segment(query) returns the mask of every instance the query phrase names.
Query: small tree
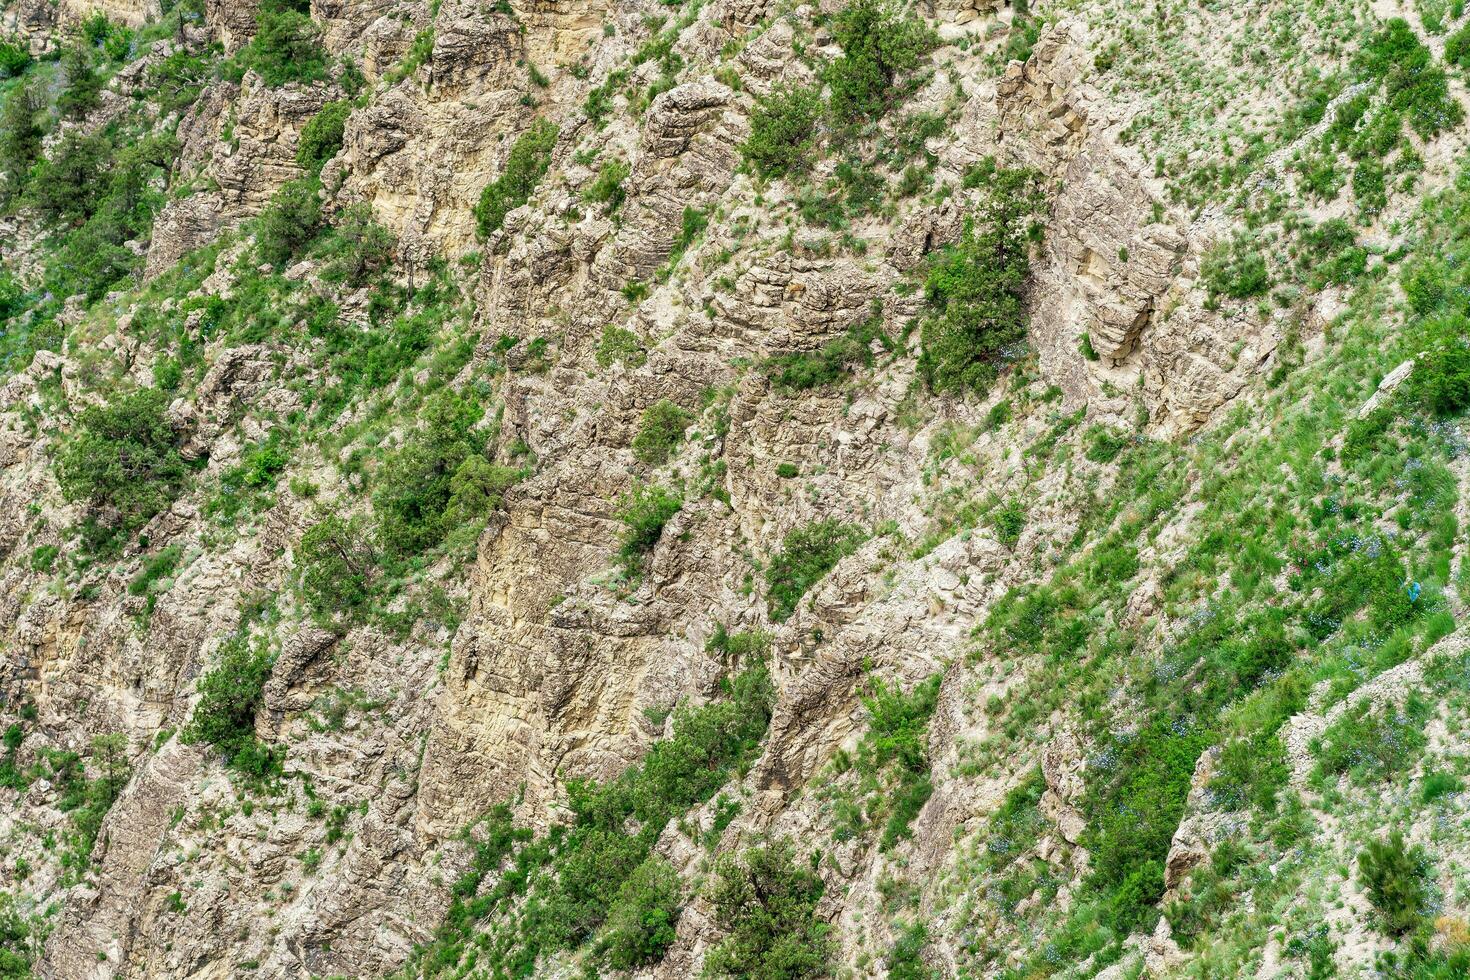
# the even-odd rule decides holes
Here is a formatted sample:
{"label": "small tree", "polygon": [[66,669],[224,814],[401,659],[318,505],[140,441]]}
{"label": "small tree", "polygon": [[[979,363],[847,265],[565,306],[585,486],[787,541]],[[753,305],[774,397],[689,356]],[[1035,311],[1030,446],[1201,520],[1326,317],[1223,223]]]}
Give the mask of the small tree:
{"label": "small tree", "polygon": [[369,597],[377,566],[377,560],[358,519],[345,520],[335,516],[327,516],[307,531],[295,550],[295,565],[300,574],[303,595],[311,609],[320,617],[349,615],[364,604]]}
{"label": "small tree", "polygon": [[610,911],[604,943],[608,965],[614,969],[625,970],[657,962],[673,942],[680,911],[680,878],[668,861],[653,854],[636,868],[619,888]]}
{"label": "small tree", "polygon": [[188,472],[178,452],[178,438],[163,417],[168,395],[155,389],[144,389],[118,398],[106,406],[92,406],[83,412],[77,429],[58,452],[58,480],[65,497],[100,511],[107,525],[129,530],[152,517],[178,495]]}
{"label": "small tree", "polygon": [[289,182],[281,187],[260,217],[257,229],[257,244],[262,260],[275,265],[284,264],[303,250],[316,236],[321,224],[321,205],[318,181],[313,177]]}
{"label": "small tree", "polygon": [[644,412],[638,432],[631,445],[634,455],[639,461],[652,465],[660,465],[668,460],[673,451],[683,439],[685,432],[694,419],[692,414],[668,399],[662,399]]}
{"label": "small tree", "polygon": [[66,78],[66,85],[57,98],[57,109],[66,119],[80,119],[99,104],[102,85],[102,79],[93,67],[91,51],[79,44],[72,44],[62,53],[61,66]]}
{"label": "small tree", "polygon": [[312,173],[319,172],[324,164],[338,153],[343,144],[345,123],[352,109],[351,101],[342,100],[328,103],[305,124],[299,137],[296,161],[298,165]]}
{"label": "small tree", "polygon": [[186,743],[205,743],[219,750],[231,766],[255,775],[265,775],[269,768],[270,753],[261,747],[255,736],[254,719],[261,700],[263,689],[274,665],[274,656],[266,649],[254,646],[245,635],[237,633],[223,644],[217,666],[202,677],[198,685],[201,697],[182,736]]}
{"label": "small tree", "polygon": [[269,87],[276,88],[291,82],[310,82],[326,78],[330,67],[329,57],[321,41],[321,30],[305,13],[275,4],[262,5],[257,18],[257,32],[255,38],[239,55],[242,66],[255,70]]}
{"label": "small tree", "polygon": [[901,79],[919,66],[923,57],[938,44],[938,38],[919,17],[910,12],[902,11],[885,0],[854,0],[836,16],[833,35],[843,52],[829,67],[827,77],[831,92],[831,115],[840,126],[881,116],[891,104],[912,89],[911,85],[900,84]]}
{"label": "small tree", "polygon": [[558,127],[548,120],[538,119],[514,143],[501,176],[485,187],[475,211],[481,237],[486,237],[500,228],[511,211],[525,204],[550,167],[552,153],[559,133]]}
{"label": "small tree", "polygon": [[41,154],[43,131],[38,120],[43,104],[32,82],[22,82],[13,89],[0,112],[0,173],[4,178],[4,184],[0,188],[0,200],[7,200],[19,193],[24,186],[31,168]]}
{"label": "small tree", "polygon": [[919,370],[934,391],[982,390],[998,375],[998,363],[1012,346],[1024,340],[1027,332],[1026,295],[1029,278],[1029,245],[1036,232],[1035,219],[1045,205],[1038,174],[1031,170],[986,167],[984,195],[975,215],[967,221],[960,243],[941,251],[933,261],[924,286],[931,313],[922,325]]}
{"label": "small tree", "polygon": [[815,910],[823,892],[822,882],[815,874],[797,867],[793,850],[788,842],[777,840],[760,843],[740,856],[726,855],[718,862],[710,895],[718,925],[728,934],[706,957],[704,975],[713,978],[814,978],[828,975],[834,944],[829,935],[830,927],[816,919]]}
{"label": "small tree", "polygon": [[1370,840],[1358,858],[1359,878],[1380,918],[1385,932],[1394,935],[1401,935],[1416,927],[1422,919],[1429,900],[1427,877],[1428,862],[1420,847],[1407,847],[1401,831],[1394,831],[1384,840]]}
{"label": "small tree", "polygon": [[665,524],[682,508],[682,498],[673,490],[652,484],[635,488],[622,498],[616,515],[626,525],[618,555],[625,574],[630,578],[636,578],[641,574],[647,554],[651,552],[661,538]]}
{"label": "small tree", "polygon": [[767,97],[759,100],[752,115],[750,136],[741,148],[743,154],[760,177],[771,179],[805,172],[811,165],[817,142],[817,125],[823,110],[820,94],[811,88],[778,87]]}

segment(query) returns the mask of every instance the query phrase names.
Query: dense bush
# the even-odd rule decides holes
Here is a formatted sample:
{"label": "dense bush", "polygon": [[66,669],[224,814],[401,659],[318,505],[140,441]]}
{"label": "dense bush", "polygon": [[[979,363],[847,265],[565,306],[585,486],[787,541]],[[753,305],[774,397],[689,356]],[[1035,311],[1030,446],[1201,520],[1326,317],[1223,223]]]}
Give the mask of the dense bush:
{"label": "dense bush", "polygon": [[1027,169],[987,168],[984,193],[976,214],[968,220],[959,243],[943,250],[933,259],[924,285],[930,313],[922,325],[919,370],[933,391],[982,390],[998,375],[998,363],[1027,336],[1025,300],[1029,274],[1029,244],[1035,233],[1035,219],[1045,204],[1037,174]]}
{"label": "dense bush", "polygon": [[1358,857],[1359,879],[1380,919],[1386,933],[1400,935],[1413,929],[1421,922],[1429,902],[1428,861],[1420,848],[1407,846],[1401,832],[1395,830],[1384,840],[1370,840]]}
{"label": "dense bush", "polygon": [[1415,365],[1406,386],[1406,394],[1425,409],[1441,418],[1458,415],[1470,407],[1470,320],[1459,314],[1430,318],[1419,326],[1415,339]]}
{"label": "dense bush", "polygon": [[43,104],[38,87],[31,82],[22,82],[12,88],[0,113],[0,174],[5,180],[0,189],[0,200],[10,200],[23,189],[31,167],[41,155],[43,132],[39,119]]}
{"label": "dense bush", "polygon": [[1370,38],[1359,53],[1357,64],[1363,75],[1382,81],[1389,106],[1403,114],[1418,133],[1426,139],[1462,121],[1464,112],[1458,101],[1449,94],[1445,70],[1434,63],[1432,53],[1405,19],[1395,17],[1387,21],[1382,29]]}
{"label": "dense bush", "polygon": [[295,550],[295,567],[300,575],[303,595],[313,612],[322,617],[349,615],[368,600],[378,562],[359,520],[348,520],[328,515],[305,532]]}
{"label": "dense bush", "polygon": [[254,731],[254,717],[276,658],[268,649],[251,643],[244,634],[235,634],[222,645],[217,665],[201,677],[198,686],[201,695],[182,737],[187,743],[206,743],[221,752],[229,765],[251,775],[267,776],[276,766],[272,753],[259,744]]}
{"label": "dense bush", "polygon": [[32,62],[28,47],[24,42],[17,40],[0,40],[0,81],[21,76],[30,66]]}
{"label": "dense bush", "polygon": [[830,518],[793,529],[783,538],[781,550],[772,556],[766,568],[767,598],[771,619],[782,623],[794,613],[800,599],[844,557],[854,552],[867,537],[866,532],[858,526]]}
{"label": "dense bush", "polygon": [[294,82],[307,83],[327,78],[330,66],[329,56],[322,42],[320,29],[306,13],[281,2],[263,4],[257,16],[257,31],[255,37],[237,56],[239,67],[253,70],[259,74],[266,85],[273,88]]}
{"label": "dense bush", "polygon": [[626,576],[634,580],[641,574],[646,556],[658,543],[666,523],[682,508],[682,499],[676,491],[656,485],[644,485],[633,489],[621,499],[615,516],[626,525],[617,556]]}
{"label": "dense bush", "polygon": [[850,328],[841,336],[828,342],[815,352],[798,352],[773,356],[763,366],[764,372],[778,389],[788,393],[828,386],[848,376],[855,367],[871,367],[875,358],[871,347],[875,342],[890,352],[896,345],[883,330],[881,313],[876,311],[873,316]]}
{"label": "dense bush", "polygon": [[830,927],[816,918],[816,908],[824,890],[820,877],[798,867],[791,844],[781,840],[768,840],[745,851],[741,856],[725,855],[718,861],[709,894],[717,924],[727,935],[706,956],[704,976],[714,978],[740,978],[763,977],[796,980],[826,976],[835,947],[830,935]]}
{"label": "dense bush", "polygon": [[297,256],[316,238],[321,226],[320,184],[314,176],[288,182],[280,188],[258,220],[256,235],[258,249],[262,260],[278,267]]}
{"label": "dense bush", "polygon": [[63,117],[75,120],[80,119],[99,104],[103,81],[93,64],[91,50],[79,44],[73,44],[62,53],[61,66],[67,82],[57,97],[56,108]]}
{"label": "dense bush", "polygon": [[58,481],[67,500],[85,502],[107,527],[126,534],[168,505],[182,489],[188,471],[178,451],[179,439],[164,417],[168,395],[155,389],[144,389],[116,398],[105,406],[91,406],[82,413],[76,430],[62,445],[58,453]]}
{"label": "dense bush", "polygon": [[514,468],[493,466],[484,457],[485,435],[474,427],[484,413],[480,404],[446,389],[429,398],[421,414],[421,426],[405,440],[404,444],[385,459],[373,498],[380,542],[397,555],[412,555],[439,544],[453,527],[483,518],[500,501],[500,495],[521,476]]}
{"label": "dense bush", "polygon": [[913,91],[914,85],[903,77],[918,67],[923,57],[938,44],[938,38],[917,15],[886,0],[853,0],[834,19],[833,34],[843,53],[829,65],[826,75],[831,94],[831,113],[837,125],[848,126],[879,117],[894,103]]}
{"label": "dense bush", "polygon": [[1202,279],[1211,297],[1224,296],[1234,299],[1245,299],[1264,294],[1270,288],[1270,279],[1265,260],[1254,241],[1242,236],[1217,245],[1206,255],[1201,265]]}
{"label": "dense bush", "polygon": [[668,861],[657,855],[651,855],[623,881],[613,899],[603,943],[608,965],[615,970],[625,970],[657,962],[673,942],[680,909],[680,878]]}
{"label": "dense bush", "polygon": [[361,286],[388,268],[392,260],[396,241],[393,234],[376,221],[370,205],[362,202],[350,205],[341,212],[331,232],[317,252],[326,263],[322,270],[323,279],[332,282],[341,282],[353,287]]}
{"label": "dense bush", "polygon": [[501,175],[483,190],[475,213],[481,237],[486,237],[500,228],[509,212],[525,204],[550,167],[552,153],[559,133],[558,127],[548,120],[538,119],[514,142]]}
{"label": "dense bush", "polygon": [[822,115],[823,106],[820,94],[813,89],[798,87],[777,87],[770,95],[758,101],[751,118],[751,134],[741,148],[744,155],[759,176],[768,179],[803,173],[810,167],[817,143],[817,125]]}
{"label": "dense bush", "polygon": [[345,123],[352,110],[352,102],[344,100],[328,103],[304,125],[299,138],[296,159],[299,166],[311,172],[318,172],[324,164],[339,152],[343,143]]}
{"label": "dense bush", "polygon": [[662,399],[644,412],[638,431],[630,445],[636,459],[650,465],[660,465],[667,461],[672,453],[683,439],[685,432],[693,421],[693,415],[672,401]]}
{"label": "dense bush", "polygon": [[626,197],[624,183],[630,172],[629,164],[620,160],[611,160],[604,164],[597,177],[583,195],[587,201],[602,205],[605,214],[612,214],[620,208]]}

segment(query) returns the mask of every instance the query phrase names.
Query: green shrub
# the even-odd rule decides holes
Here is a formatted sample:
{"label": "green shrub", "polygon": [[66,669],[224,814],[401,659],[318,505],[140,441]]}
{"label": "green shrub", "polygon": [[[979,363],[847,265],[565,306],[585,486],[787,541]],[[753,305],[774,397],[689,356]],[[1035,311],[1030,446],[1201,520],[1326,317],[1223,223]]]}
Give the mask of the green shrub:
{"label": "green shrub", "polygon": [[29,563],[31,570],[47,574],[51,573],[54,569],[56,560],[61,552],[58,545],[41,545],[33,550]]}
{"label": "green shrub", "polygon": [[32,166],[41,155],[44,132],[39,121],[44,104],[37,84],[27,81],[13,87],[6,98],[0,116],[0,175],[5,179],[0,189],[0,201],[9,201],[23,189]]}
{"label": "green shrub", "polygon": [[1442,418],[1459,415],[1470,405],[1470,320],[1459,314],[1430,318],[1418,327],[1414,343],[1416,358],[1414,367],[1405,387],[1406,395],[1435,416]]}
{"label": "green shrub", "polygon": [[1447,64],[1451,64],[1463,70],[1470,69],[1470,24],[1466,24],[1446,39],[1444,53],[1444,59]]}
{"label": "green shrub", "polygon": [[746,850],[741,856],[725,855],[717,862],[710,895],[716,922],[727,935],[706,955],[704,976],[714,978],[780,977],[790,980],[828,976],[835,945],[829,935],[830,927],[816,918],[816,907],[824,889],[820,877],[797,866],[790,843],[771,839]]}
{"label": "green shrub", "polygon": [[1127,436],[1117,434],[1103,426],[1096,426],[1090,433],[1087,447],[1084,454],[1088,460],[1098,463],[1111,463],[1128,444],[1129,440]]}
{"label": "green shrub", "polygon": [[941,251],[931,262],[924,289],[931,313],[922,324],[919,369],[931,390],[960,392],[984,389],[998,374],[998,365],[1027,335],[1025,299],[1029,276],[1029,245],[1034,233],[1034,219],[1045,204],[1038,177],[1033,171],[985,167],[986,189],[976,214],[967,220],[960,242]]}
{"label": "green shrub", "polygon": [[329,102],[304,125],[299,138],[296,159],[297,164],[307,171],[314,173],[319,172],[324,164],[339,152],[343,144],[345,123],[352,110],[352,102],[345,100]]}
{"label": "green shrub", "polygon": [[1464,112],[1458,101],[1449,93],[1446,75],[1442,67],[1434,64],[1432,53],[1404,19],[1395,17],[1387,21],[1382,29],[1374,35],[1359,53],[1357,65],[1365,76],[1382,81],[1389,106],[1402,113],[1421,137],[1428,139],[1441,131],[1458,125],[1463,119]]}
{"label": "green shrub", "polygon": [[314,176],[288,182],[280,188],[258,220],[256,231],[257,246],[262,260],[273,265],[280,266],[298,256],[316,237],[321,225],[320,183]]}
{"label": "green shrub", "polygon": [[1421,801],[1427,805],[1445,796],[1460,793],[1463,789],[1463,782],[1452,773],[1440,770],[1425,772],[1422,780],[1421,791]]}
{"label": "green shrub", "polygon": [[322,42],[320,29],[306,13],[275,3],[262,4],[257,17],[257,31],[255,37],[237,56],[239,67],[256,71],[268,87],[276,88],[292,82],[308,83],[325,79],[329,76],[330,58]]}
{"label": "green shrub", "polygon": [[921,954],[928,942],[928,927],[921,921],[914,921],[903,928],[885,958],[884,962],[889,980],[934,980],[939,974],[925,965]]}
{"label": "green shrub", "polygon": [[164,417],[169,396],[155,389],[144,389],[117,398],[105,406],[92,406],[82,412],[76,431],[59,448],[57,478],[66,499],[87,504],[106,526],[126,535],[171,503],[182,490],[188,470],[178,452],[179,440]]}
{"label": "green shrub", "polygon": [[1028,516],[1025,507],[1019,500],[1010,499],[992,512],[988,522],[995,532],[997,540],[1008,548],[1015,548],[1025,528]]}
{"label": "green shrub", "polygon": [[606,368],[617,361],[622,361],[628,368],[637,368],[646,363],[647,356],[637,335],[626,329],[609,324],[604,327],[601,340],[595,355],[598,366]]}
{"label": "green shrub", "polygon": [[371,585],[378,567],[378,561],[358,519],[345,520],[335,516],[327,516],[304,533],[294,552],[295,567],[300,577],[303,596],[311,610],[319,617],[347,616],[364,605],[370,596]]}
{"label": "green shrub", "polygon": [[889,106],[912,93],[915,81],[904,78],[919,66],[924,56],[939,44],[938,37],[914,12],[884,0],[852,0],[834,19],[833,36],[843,53],[829,65],[826,75],[831,94],[831,115],[839,126],[848,126],[882,116]]}
{"label": "green shrub", "polygon": [[804,173],[811,165],[817,142],[817,124],[823,112],[821,97],[814,89],[797,87],[778,87],[768,96],[759,100],[752,115],[750,136],[741,148],[742,154],[758,175],[766,179]]}
{"label": "green shrub", "polygon": [[619,160],[611,160],[604,164],[597,177],[584,194],[584,199],[590,202],[602,205],[605,214],[615,213],[622,205],[626,197],[624,183],[630,172],[630,167],[626,162]]}
{"label": "green shrub", "polygon": [[501,228],[509,212],[525,204],[550,167],[552,154],[559,132],[558,127],[548,120],[538,119],[514,142],[501,175],[484,189],[475,211],[480,236],[484,238]]}
{"label": "green shrub", "polygon": [[421,425],[405,439],[404,444],[385,458],[373,497],[379,539],[387,549],[401,556],[416,554],[440,543],[455,523],[499,502],[499,493],[509,486],[518,471],[493,467],[483,460],[484,434],[473,428],[483,415],[482,406],[447,389],[430,396],[421,413]]}
{"label": "green shrub", "polygon": [[1303,249],[1299,260],[1308,281],[1316,288],[1329,284],[1347,285],[1357,280],[1366,270],[1367,250],[1357,244],[1356,235],[1350,225],[1342,219],[1331,219],[1304,232],[1302,236]]}
{"label": "green shrub", "polygon": [[876,342],[889,352],[894,349],[894,342],[883,330],[881,312],[875,312],[873,316],[849,328],[843,335],[828,342],[816,352],[800,352],[775,355],[765,362],[762,369],[778,390],[788,394],[831,385],[847,376],[857,367],[871,367],[874,360],[872,345]]}
{"label": "green shrub", "polygon": [[1384,840],[1370,840],[1358,856],[1359,880],[1366,891],[1386,934],[1401,935],[1415,928],[1422,920],[1429,903],[1428,860],[1420,848],[1407,846],[1401,832],[1395,830]]}
{"label": "green shrub", "polygon": [[641,575],[646,557],[657,544],[667,523],[682,507],[683,500],[675,490],[655,485],[642,485],[634,488],[620,500],[616,515],[626,526],[617,556],[625,574],[629,579],[636,579]]}
{"label": "green shrub", "polygon": [[1238,236],[1229,242],[1218,244],[1207,253],[1201,265],[1202,279],[1211,297],[1225,296],[1234,299],[1246,299],[1264,294],[1270,288],[1270,279],[1265,260],[1254,241],[1244,236]]}
{"label": "green shrub", "polygon": [[825,519],[792,530],[783,539],[781,549],[771,557],[766,569],[767,597],[771,619],[776,622],[784,622],[794,613],[800,599],[844,557],[856,551],[868,535],[860,527],[834,519]]}
{"label": "green shrub", "polygon": [[644,412],[638,431],[631,444],[634,457],[644,463],[657,466],[666,462],[683,439],[686,431],[693,421],[694,415],[668,399],[662,399]]}
{"label": "green shrub", "polygon": [[0,40],[0,80],[15,78],[23,75],[33,62],[28,47],[25,43],[15,40]]}
{"label": "green shrub", "polygon": [[322,271],[322,278],[330,282],[341,282],[353,287],[361,286],[388,268],[392,260],[396,242],[394,236],[374,219],[371,206],[363,202],[348,205],[339,215],[335,226],[317,252],[327,262]]}
{"label": "green shrub", "polygon": [[642,862],[619,887],[612,902],[603,942],[608,965],[616,970],[627,970],[659,961],[673,941],[680,910],[680,879],[673,867],[659,855],[652,855]]}
{"label": "green shrub", "polygon": [[244,634],[235,634],[222,645],[217,665],[201,677],[198,686],[201,697],[181,737],[187,744],[206,743],[222,753],[229,765],[251,775],[264,776],[272,770],[271,753],[259,744],[255,736],[254,719],[261,700],[263,689],[274,665],[274,654],[262,647],[254,646]]}
{"label": "green shrub", "polygon": [[1401,711],[1390,706],[1376,711],[1370,701],[1364,700],[1346,711],[1342,717],[1326,728],[1313,745],[1322,773],[1335,777],[1348,774],[1355,783],[1389,779],[1412,768],[1427,743],[1423,730],[1426,719],[1427,706],[1411,696]]}
{"label": "green shrub", "polygon": [[74,120],[81,119],[99,104],[104,80],[93,66],[91,51],[78,43],[65,49],[61,57],[61,67],[66,79],[66,85],[57,97],[56,106],[63,117]]}

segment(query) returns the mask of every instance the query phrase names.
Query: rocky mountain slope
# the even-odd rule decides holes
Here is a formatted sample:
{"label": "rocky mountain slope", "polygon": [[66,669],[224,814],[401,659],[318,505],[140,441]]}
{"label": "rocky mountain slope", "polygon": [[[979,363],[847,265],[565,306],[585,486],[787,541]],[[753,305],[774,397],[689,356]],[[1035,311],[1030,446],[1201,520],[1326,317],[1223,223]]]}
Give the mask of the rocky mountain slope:
{"label": "rocky mountain slope", "polygon": [[1470,634],[1462,624],[1470,393],[1470,177],[1464,169],[1470,17],[1458,0],[843,2],[519,0],[4,0],[0,34],[0,975],[20,977],[1455,977],[1470,974]]}

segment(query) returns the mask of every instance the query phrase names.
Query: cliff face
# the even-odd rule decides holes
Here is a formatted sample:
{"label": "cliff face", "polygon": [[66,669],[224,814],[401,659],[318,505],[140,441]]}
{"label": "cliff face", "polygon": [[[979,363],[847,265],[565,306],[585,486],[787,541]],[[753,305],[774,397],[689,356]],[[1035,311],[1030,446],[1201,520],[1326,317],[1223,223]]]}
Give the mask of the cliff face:
{"label": "cliff face", "polygon": [[[39,977],[638,976],[1319,976],[1462,969],[1467,953],[1463,610],[1465,335],[1460,296],[1463,12],[1362,10],[1312,3],[967,5],[525,2],[16,3],[0,26],[34,62],[4,71],[0,420],[1,877],[0,956]],[[945,359],[976,353],[964,384],[948,383]],[[973,350],[943,347],[944,329],[968,330]]]}

